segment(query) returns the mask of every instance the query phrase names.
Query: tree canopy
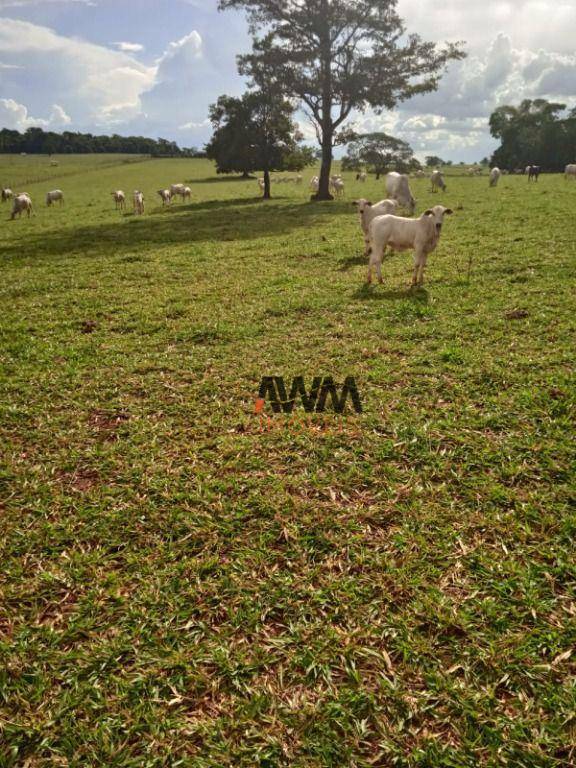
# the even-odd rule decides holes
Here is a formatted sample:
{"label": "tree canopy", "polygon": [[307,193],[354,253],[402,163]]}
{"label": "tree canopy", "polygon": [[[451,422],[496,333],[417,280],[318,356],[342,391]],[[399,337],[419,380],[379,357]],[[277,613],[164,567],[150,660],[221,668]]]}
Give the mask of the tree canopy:
{"label": "tree canopy", "polygon": [[302,137],[293,120],[294,107],[289,101],[271,90],[249,91],[239,98],[223,95],[210,108],[210,118],[214,131],[212,138],[206,146],[206,155],[216,162],[218,173],[242,173],[246,175],[255,171],[263,171],[265,184],[264,197],[270,197],[269,173],[274,170],[299,170],[314,161],[313,151],[309,148],[299,146]]}
{"label": "tree canopy", "polygon": [[182,149],[174,142],[160,138],[156,140],[137,136],[103,135],[97,136],[87,133],[65,131],[61,134],[44,130],[39,127],[30,127],[23,134],[16,130],[4,129],[0,130],[0,153],[57,154],[94,153],[148,154],[159,157],[195,157],[201,154],[196,148]]}
{"label": "tree canopy", "polygon": [[435,90],[447,62],[464,56],[459,45],[449,44],[441,49],[413,34],[407,34],[402,20],[396,11],[397,0],[219,0],[220,9],[239,8],[247,10],[253,38],[253,52],[239,58],[240,72],[251,77],[264,70],[275,82],[278,89],[288,97],[297,99],[314,125],[323,154],[318,199],[330,199],[329,184],[333,147],[341,141],[341,132],[354,109],[362,111],[369,107],[376,110],[391,109],[399,102],[417,94]]}
{"label": "tree canopy", "polygon": [[567,164],[576,160],[576,108],[566,113],[566,105],[541,99],[532,100],[526,99],[518,106],[504,105],[497,108],[489,118],[490,133],[494,137],[500,139],[502,145],[494,152],[490,163],[509,169],[522,168],[529,164],[535,164],[552,171],[562,171]]}
{"label": "tree canopy", "polygon": [[342,169],[357,170],[364,168],[378,176],[391,170],[396,170],[403,173],[415,168],[420,167],[420,163],[414,158],[413,152],[408,143],[382,132],[376,132],[357,136],[348,145],[346,154],[342,161]]}

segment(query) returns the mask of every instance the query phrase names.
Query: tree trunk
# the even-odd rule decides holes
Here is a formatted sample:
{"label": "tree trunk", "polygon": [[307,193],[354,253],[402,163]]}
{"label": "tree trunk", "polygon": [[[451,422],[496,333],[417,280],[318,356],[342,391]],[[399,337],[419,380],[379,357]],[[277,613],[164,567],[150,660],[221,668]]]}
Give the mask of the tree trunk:
{"label": "tree trunk", "polygon": [[332,136],[330,128],[323,133],[322,150],[322,160],[318,192],[311,198],[314,200],[334,200],[329,188],[330,182],[331,169],[332,159]]}
{"label": "tree trunk", "polygon": [[334,200],[329,188],[332,159],[333,137],[334,129],[332,121],[332,102],[333,94],[331,64],[332,60],[332,55],[330,38],[331,32],[329,25],[329,5],[328,0],[321,0],[322,14],[324,21],[324,26],[320,33],[321,43],[322,109],[321,107],[322,158],[318,192],[312,196],[312,200]]}
{"label": "tree trunk", "polygon": [[246,170],[244,170],[242,174],[242,179],[249,179],[251,178],[250,173]]}
{"label": "tree trunk", "polygon": [[265,169],[264,172],[264,188],[263,199],[267,200],[271,198],[271,194],[270,175],[269,170]]}

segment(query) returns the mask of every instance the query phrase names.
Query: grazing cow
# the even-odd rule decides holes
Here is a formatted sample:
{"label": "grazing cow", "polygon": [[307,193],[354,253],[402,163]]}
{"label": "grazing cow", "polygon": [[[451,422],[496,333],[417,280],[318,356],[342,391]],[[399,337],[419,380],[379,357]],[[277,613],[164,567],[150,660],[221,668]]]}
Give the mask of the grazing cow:
{"label": "grazing cow", "polygon": [[497,186],[499,180],[502,174],[498,166],[491,169],[489,177],[489,187],[493,187]]}
{"label": "grazing cow", "polygon": [[366,181],[367,177],[367,173],[365,172],[361,172],[359,173],[358,173],[356,178],[359,182],[363,183]]}
{"label": "grazing cow", "polygon": [[442,174],[439,170],[435,170],[431,175],[431,192],[437,192],[440,188],[442,191],[446,191],[446,185]]}
{"label": "grazing cow", "polygon": [[64,202],[64,195],[60,189],[49,191],[46,195],[46,205],[51,206],[53,202],[59,201],[61,206]]}
{"label": "grazing cow", "polygon": [[1,191],[1,197],[2,203],[6,202],[13,197],[13,194],[12,189],[8,188],[3,188]]}
{"label": "grazing cow", "polygon": [[15,219],[16,215],[20,218],[23,211],[26,211],[29,218],[33,211],[32,202],[30,196],[26,193],[18,193],[14,198],[13,203],[13,207],[11,215],[11,220]]}
{"label": "grazing cow", "polygon": [[170,187],[170,191],[171,197],[175,197],[177,195],[181,195],[183,190],[184,190],[185,186],[183,183],[179,183],[175,184],[171,184]]}
{"label": "grazing cow", "polygon": [[413,173],[414,178],[416,178],[421,179],[426,178],[426,172],[422,170],[418,170]]}
{"label": "grazing cow", "polygon": [[372,268],[375,267],[379,282],[382,283],[381,264],[387,247],[397,251],[414,249],[414,267],[412,285],[423,285],[423,275],[427,260],[427,256],[436,248],[440,237],[444,216],[452,214],[452,210],[441,205],[437,205],[430,209],[426,210],[418,219],[412,219],[390,215],[378,216],[371,222],[369,231],[370,237],[368,274],[367,281],[371,283],[372,273]]}
{"label": "grazing cow", "polygon": [[386,179],[386,190],[389,198],[396,200],[401,206],[407,209],[410,215],[414,214],[416,202],[410,190],[408,176],[393,171],[387,174]]}
{"label": "grazing cow", "polygon": [[111,194],[115,203],[116,210],[120,209],[121,210],[125,208],[125,193],[121,190],[112,191]]}
{"label": "grazing cow", "polygon": [[378,216],[395,213],[398,203],[394,200],[390,200],[386,199],[374,204],[362,198],[353,202],[357,208],[360,220],[361,227],[364,234],[365,248],[366,255],[368,255],[369,243],[369,226],[372,220]]}
{"label": "grazing cow", "polygon": [[144,213],[144,196],[141,191],[135,190],[133,197],[133,202],[134,212],[136,215],[140,215]]}
{"label": "grazing cow", "polygon": [[533,165],[529,165],[531,166],[528,166],[528,181],[532,180],[533,178],[537,183],[541,170],[540,166]]}
{"label": "grazing cow", "polygon": [[330,181],[329,188],[331,193],[333,193],[335,197],[340,197],[344,195],[344,182],[341,176],[331,176]]}
{"label": "grazing cow", "polygon": [[576,164],[567,164],[565,168],[565,178],[566,180],[571,179],[576,180]]}
{"label": "grazing cow", "polygon": [[165,206],[170,204],[171,200],[172,197],[169,189],[164,189],[162,190],[158,190],[157,193],[160,197],[162,201],[162,205]]}

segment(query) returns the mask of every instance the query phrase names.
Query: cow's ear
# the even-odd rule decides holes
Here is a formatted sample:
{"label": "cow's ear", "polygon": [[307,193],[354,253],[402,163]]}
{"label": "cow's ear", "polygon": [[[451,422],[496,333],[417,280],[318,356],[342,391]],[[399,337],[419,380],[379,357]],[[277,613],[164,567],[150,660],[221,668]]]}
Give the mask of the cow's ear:
{"label": "cow's ear", "polygon": [[367,201],[366,205],[371,207],[373,204],[372,202],[368,201]]}
{"label": "cow's ear", "polygon": [[452,209],[448,208],[444,211],[445,216],[446,215],[452,215],[454,213]]}
{"label": "cow's ear", "polygon": [[430,209],[429,209],[423,212],[424,217],[425,216],[433,216],[434,214],[434,212]]}

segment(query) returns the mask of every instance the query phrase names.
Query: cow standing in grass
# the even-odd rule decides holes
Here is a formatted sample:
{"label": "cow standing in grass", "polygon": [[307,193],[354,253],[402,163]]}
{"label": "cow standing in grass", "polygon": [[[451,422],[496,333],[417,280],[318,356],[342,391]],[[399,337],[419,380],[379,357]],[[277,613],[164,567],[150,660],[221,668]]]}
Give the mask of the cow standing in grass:
{"label": "cow standing in grass", "polygon": [[369,236],[370,241],[369,252],[369,261],[367,283],[371,283],[372,273],[372,268],[375,268],[379,282],[382,282],[381,264],[387,247],[397,251],[414,249],[414,266],[412,286],[422,285],[428,255],[436,249],[440,237],[444,216],[452,214],[452,210],[441,205],[437,205],[427,210],[418,219],[413,219],[391,215],[378,216],[370,223]]}

